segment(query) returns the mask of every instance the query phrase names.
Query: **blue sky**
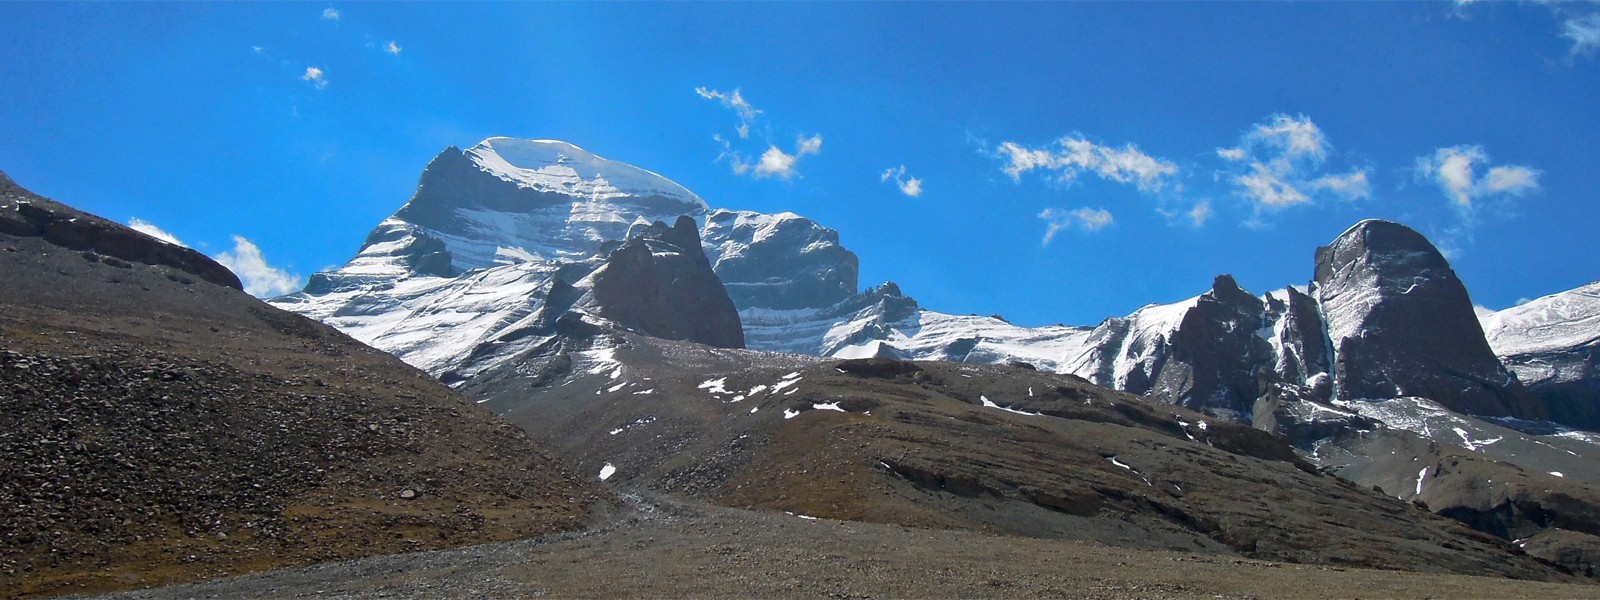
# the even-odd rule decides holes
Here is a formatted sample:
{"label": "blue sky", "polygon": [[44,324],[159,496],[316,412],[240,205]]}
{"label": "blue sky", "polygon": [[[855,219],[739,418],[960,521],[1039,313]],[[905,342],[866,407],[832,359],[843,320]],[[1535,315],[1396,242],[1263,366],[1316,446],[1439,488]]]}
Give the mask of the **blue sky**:
{"label": "blue sky", "polygon": [[1447,249],[1477,303],[1496,308],[1600,279],[1594,232],[1600,231],[1600,5],[1592,3],[640,4],[170,4],[0,3],[0,79],[9,93],[0,115],[0,168],[30,189],[116,220],[147,222],[237,267],[264,293],[349,259],[371,227],[408,200],[422,167],[443,148],[498,135],[560,139],[673,178],[718,207],[799,213],[839,230],[844,244],[861,256],[863,286],[893,279],[926,307],[953,313],[1002,314],[1019,324],[1084,323],[1201,293],[1220,272],[1258,293],[1311,278],[1313,250],[1363,217],[1394,219],[1418,229]]}

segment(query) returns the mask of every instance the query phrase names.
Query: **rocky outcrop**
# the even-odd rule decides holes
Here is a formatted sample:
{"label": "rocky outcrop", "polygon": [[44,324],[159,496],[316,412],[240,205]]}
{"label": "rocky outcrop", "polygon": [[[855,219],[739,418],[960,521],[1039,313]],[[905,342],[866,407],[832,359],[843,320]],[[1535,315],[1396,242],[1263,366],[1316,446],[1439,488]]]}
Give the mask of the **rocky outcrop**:
{"label": "rocky outcrop", "polygon": [[1335,396],[1341,400],[1411,396],[1428,397],[1451,409],[1469,414],[1538,418],[1544,415],[1530,402],[1519,383],[1490,350],[1466,290],[1444,257],[1422,235],[1399,224],[1369,219],[1356,225],[1316,252],[1316,285],[1334,351]]}
{"label": "rocky outcrop", "polygon": [[1263,301],[1239,288],[1231,276],[1223,275],[1216,278],[1212,289],[1198,298],[1168,342],[1170,348],[1149,389],[1143,391],[1166,401],[1211,414],[1241,416],[1234,420],[1246,421],[1269,376],[1269,369],[1273,362],[1272,349],[1257,333],[1262,327],[1264,308]]}
{"label": "rocky outcrop", "polygon": [[36,195],[20,187],[0,171],[0,233],[26,237],[41,237],[53,244],[72,250],[90,252],[129,262],[173,267],[215,284],[242,290],[241,282],[233,272],[200,253],[185,247],[165,242],[113,222]]}
{"label": "rocky outcrop", "polygon": [[696,342],[718,347],[743,348],[744,337],[737,309],[702,251],[696,225],[692,218],[682,215],[671,228],[660,221],[642,229],[608,256],[605,263],[591,277],[591,296],[580,304],[592,303],[599,315],[622,326],[655,337]]}

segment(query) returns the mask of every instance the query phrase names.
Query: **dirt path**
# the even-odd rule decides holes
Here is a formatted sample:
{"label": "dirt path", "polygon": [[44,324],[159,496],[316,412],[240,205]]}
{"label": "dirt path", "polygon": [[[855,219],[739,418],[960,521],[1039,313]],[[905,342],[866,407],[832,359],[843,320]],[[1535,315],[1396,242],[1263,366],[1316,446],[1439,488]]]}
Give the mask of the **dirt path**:
{"label": "dirt path", "polygon": [[114,598],[358,597],[362,598],[517,597],[972,597],[1207,598],[1492,597],[1576,598],[1600,596],[1600,587],[1536,583],[1499,579],[1281,564],[1213,555],[1134,551],[1086,543],[1043,540],[810,519],[801,516],[718,508],[672,500],[644,502],[634,497],[634,509],[605,527],[577,534],[424,553],[385,556],[124,594]]}

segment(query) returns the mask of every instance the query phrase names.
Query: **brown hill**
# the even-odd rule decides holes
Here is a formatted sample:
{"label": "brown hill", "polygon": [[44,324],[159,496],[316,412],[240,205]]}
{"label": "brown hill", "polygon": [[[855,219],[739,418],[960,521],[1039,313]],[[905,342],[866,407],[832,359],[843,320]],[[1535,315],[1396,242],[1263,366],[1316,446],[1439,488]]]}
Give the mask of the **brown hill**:
{"label": "brown hill", "polygon": [[776,510],[812,517],[1097,542],[1138,549],[1192,552],[1301,563],[1560,580],[1568,577],[1561,568],[1528,556],[1508,542],[1320,471],[1297,458],[1290,446],[1264,432],[1092,385],[1081,379],[1012,366],[898,362],[880,359],[844,361],[699,346],[604,331],[587,343],[575,340],[521,357],[503,372],[481,373],[464,387],[587,473],[611,474],[607,482],[703,499],[727,506]]}
{"label": "brown hill", "polygon": [[572,474],[519,430],[409,366],[310,320],[271,307],[239,291],[231,273],[198,253],[168,244],[31,194],[0,175],[0,546],[0,596],[114,590],[332,560],[517,538],[579,527],[590,512],[609,503],[608,493]]}

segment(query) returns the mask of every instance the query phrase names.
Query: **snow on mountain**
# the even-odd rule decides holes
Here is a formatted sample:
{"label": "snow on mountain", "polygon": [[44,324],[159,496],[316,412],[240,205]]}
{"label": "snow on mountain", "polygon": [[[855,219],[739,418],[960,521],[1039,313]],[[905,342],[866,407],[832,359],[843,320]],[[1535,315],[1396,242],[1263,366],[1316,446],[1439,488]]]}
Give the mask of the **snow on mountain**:
{"label": "snow on mountain", "polygon": [[[275,304],[328,323],[437,376],[462,376],[487,366],[485,358],[511,356],[515,348],[544,342],[555,318],[576,304],[578,312],[594,311],[590,276],[612,251],[657,221],[671,223],[678,217],[703,218],[709,211],[704,201],[685,188],[650,171],[603,158],[563,141],[491,138],[467,150],[446,149],[429,163],[411,200],[375,228],[355,256],[342,268],[314,275],[303,292],[272,300]],[[656,256],[642,260],[653,264],[670,257]],[[643,308],[633,309],[632,314],[655,314]],[[648,272],[648,264],[631,271]]]}
{"label": "snow on mountain", "polygon": [[701,232],[702,242],[716,272],[741,310],[809,310],[826,309],[850,300],[857,294],[858,257],[840,245],[837,232],[793,213],[765,214],[747,211],[717,210],[706,217]]}
{"label": "snow on mountain", "polygon": [[470,269],[535,260],[580,260],[600,254],[603,242],[624,240],[628,231],[638,223],[671,222],[679,215],[701,218],[709,211],[705,202],[689,190],[657,174],[630,165],[602,158],[566,142],[493,137],[467,150],[447,149],[435,158],[424,171],[415,196],[387,222],[390,228],[401,227],[416,235],[439,240],[449,254],[453,274]]}
{"label": "snow on mountain", "polygon": [[[1489,414],[1507,414],[1513,402],[1499,395],[1471,391],[1487,380],[1507,389],[1515,380],[1454,316],[1473,313],[1458,279],[1426,239],[1401,226],[1379,221],[1360,222],[1317,254],[1317,283],[1306,293],[1295,287],[1253,296],[1223,276],[1207,293],[1172,304],[1154,304],[1091,327],[1018,327],[997,318],[953,315],[923,308],[892,283],[858,292],[858,258],[841,244],[837,232],[793,213],[712,210],[694,193],[656,173],[600,157],[563,141],[491,138],[467,150],[447,149],[427,165],[413,199],[374,229],[355,257],[340,269],[315,275],[304,292],[277,300],[280,305],[324,320],[437,375],[492,356],[511,356],[500,339],[515,332],[515,345],[541,342],[527,333],[530,322],[541,320],[550,294],[570,295],[613,249],[650,224],[686,215],[700,223],[699,240],[711,267],[737,308],[746,346],[754,349],[833,357],[883,356],[905,359],[995,363],[1022,362],[1248,423],[1255,400],[1270,385],[1291,385],[1313,400],[1424,395],[1454,407]],[[1578,343],[1597,317],[1595,291],[1592,285],[1489,317],[1497,347],[1530,348]]]}
{"label": "snow on mountain", "polygon": [[484,171],[523,187],[545,192],[585,197],[594,202],[640,197],[657,196],[699,206],[702,212],[707,208],[703,200],[687,189],[657,174],[632,165],[602,158],[569,143],[555,140],[529,140],[506,137],[492,137],[465,152]]}
{"label": "snow on mountain", "polygon": [[499,334],[515,330],[542,308],[562,266],[545,262],[526,262],[468,272],[457,277],[400,277],[369,288],[347,288],[322,294],[299,293],[271,300],[275,305],[327,323],[362,342],[384,350],[417,367],[437,376],[461,366],[479,345],[493,341]]}
{"label": "snow on mountain", "polygon": [[1568,381],[1586,376],[1581,361],[1554,361],[1550,355],[1570,354],[1585,348],[1600,346],[1600,282],[1594,282],[1578,288],[1550,295],[1482,317],[1485,334],[1495,353],[1505,360],[1525,383],[1548,381]]}

